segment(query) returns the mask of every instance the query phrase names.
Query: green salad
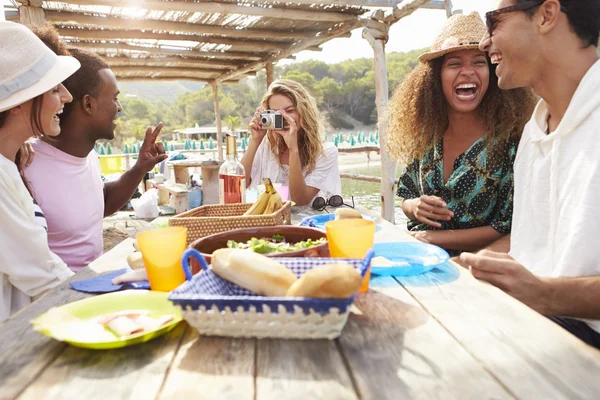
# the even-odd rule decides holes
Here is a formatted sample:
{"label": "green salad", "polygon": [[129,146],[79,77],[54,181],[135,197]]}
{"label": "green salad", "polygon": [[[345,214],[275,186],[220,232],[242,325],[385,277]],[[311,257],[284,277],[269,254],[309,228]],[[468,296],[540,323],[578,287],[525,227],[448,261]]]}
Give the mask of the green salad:
{"label": "green salad", "polygon": [[320,245],[326,243],[326,238],[317,239],[317,240],[308,239],[305,241],[294,243],[288,243],[283,235],[274,235],[270,238],[263,238],[259,239],[254,237],[246,242],[237,242],[233,240],[228,240],[227,245],[228,248],[249,249],[257,253],[262,254],[277,253],[290,252]]}

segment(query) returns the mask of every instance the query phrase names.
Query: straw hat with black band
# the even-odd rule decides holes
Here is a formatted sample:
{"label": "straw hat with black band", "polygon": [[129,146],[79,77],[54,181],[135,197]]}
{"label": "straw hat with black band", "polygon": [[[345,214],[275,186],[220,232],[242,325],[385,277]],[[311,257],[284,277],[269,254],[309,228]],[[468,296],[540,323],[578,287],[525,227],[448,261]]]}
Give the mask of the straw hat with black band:
{"label": "straw hat with black band", "polygon": [[79,69],[80,64],[75,58],[67,56],[58,56],[47,47],[32,31],[23,25],[11,22],[0,21],[0,112],[10,109],[26,102],[54,88]]}
{"label": "straw hat with black band", "polygon": [[445,24],[437,36],[432,46],[430,51],[423,54],[417,59],[421,62],[424,63],[443,56],[451,52],[469,49],[478,49],[480,40],[485,36],[487,31],[484,23],[477,11],[467,15],[459,14],[454,15],[447,19]]}

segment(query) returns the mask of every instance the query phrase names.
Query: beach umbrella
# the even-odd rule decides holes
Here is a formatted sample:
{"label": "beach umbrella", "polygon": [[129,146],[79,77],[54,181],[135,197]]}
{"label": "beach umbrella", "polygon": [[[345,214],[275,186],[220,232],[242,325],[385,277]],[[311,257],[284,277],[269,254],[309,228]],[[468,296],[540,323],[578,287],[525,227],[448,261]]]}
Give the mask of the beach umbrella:
{"label": "beach umbrella", "polygon": [[243,137],[241,144],[241,148],[244,152],[247,148],[247,145],[245,140],[244,139]]}
{"label": "beach umbrella", "polygon": [[184,150],[190,150],[190,144],[188,139],[187,138],[184,142]]}
{"label": "beach umbrella", "polygon": [[200,145],[199,146],[200,150],[204,150],[205,149],[204,145],[204,141],[200,141]]}
{"label": "beach umbrella", "polygon": [[169,146],[169,151],[172,152],[174,151],[174,145],[171,143]]}
{"label": "beach umbrella", "polygon": [[212,138],[210,138],[209,141],[209,149],[214,149],[215,147],[214,148],[214,143]]}
{"label": "beach umbrella", "polygon": [[192,150],[197,150],[196,141],[192,141]]}
{"label": "beach umbrella", "polygon": [[111,155],[112,153],[112,149],[110,143],[107,143],[106,146],[106,153],[107,155]]}
{"label": "beach umbrella", "polygon": [[124,149],[124,154],[128,154],[130,153],[130,149],[128,144],[125,144]]}
{"label": "beach umbrella", "polygon": [[99,149],[98,154],[100,155],[104,155],[106,154],[104,146],[101,144],[98,145]]}
{"label": "beach umbrella", "polygon": [[350,137],[350,146],[353,147],[356,145],[356,142],[354,138],[354,135],[351,134]]}
{"label": "beach umbrella", "polygon": [[339,141],[337,136],[335,136],[333,142],[336,147],[340,146],[339,145]]}

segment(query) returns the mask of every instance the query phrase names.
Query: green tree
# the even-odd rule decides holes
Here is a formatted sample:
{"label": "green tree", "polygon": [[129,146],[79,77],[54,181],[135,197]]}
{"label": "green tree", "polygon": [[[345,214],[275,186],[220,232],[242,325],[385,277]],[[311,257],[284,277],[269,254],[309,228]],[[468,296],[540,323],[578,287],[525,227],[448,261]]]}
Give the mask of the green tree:
{"label": "green tree", "polygon": [[228,115],[230,116],[225,117],[225,121],[228,126],[232,132],[237,130],[241,123],[241,121],[240,117],[234,116]]}

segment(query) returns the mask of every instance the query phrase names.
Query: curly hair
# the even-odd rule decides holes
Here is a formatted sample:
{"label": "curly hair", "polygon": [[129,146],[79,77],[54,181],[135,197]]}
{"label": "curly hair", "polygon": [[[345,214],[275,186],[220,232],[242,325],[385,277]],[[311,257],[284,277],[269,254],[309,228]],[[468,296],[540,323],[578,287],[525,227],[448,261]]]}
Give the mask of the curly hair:
{"label": "curly hair", "polygon": [[55,27],[49,23],[45,25],[40,26],[36,25],[28,25],[28,28],[49,48],[56,54],[60,56],[67,56],[71,55],[65,42],[61,39],[59,34]]}
{"label": "curly hair", "polygon": [[[448,127],[448,105],[442,90],[441,74],[444,57],[440,57],[425,63],[421,63],[398,85],[388,106],[387,115],[389,132],[387,146],[389,153],[398,160],[407,163],[424,157],[430,146],[443,136]],[[488,61],[490,70],[489,87],[479,107],[480,112],[488,136],[487,147],[490,156],[488,160],[498,159],[497,154],[502,151],[510,141],[518,141],[525,125],[531,116],[537,100],[532,90],[523,88],[508,90],[499,89],[494,65]]]}
{"label": "curly hair", "polygon": [[[298,133],[298,141],[301,166],[306,173],[311,173],[316,167],[317,158],[323,153],[322,136],[322,125],[320,120],[316,101],[312,95],[301,85],[293,80],[285,79],[277,79],[270,85],[261,102],[262,108],[269,109],[269,101],[272,96],[277,94],[284,95],[291,99],[300,117],[300,123],[301,127]],[[282,137],[269,132],[268,139],[273,153],[279,161],[277,156],[285,151],[287,147]]]}

